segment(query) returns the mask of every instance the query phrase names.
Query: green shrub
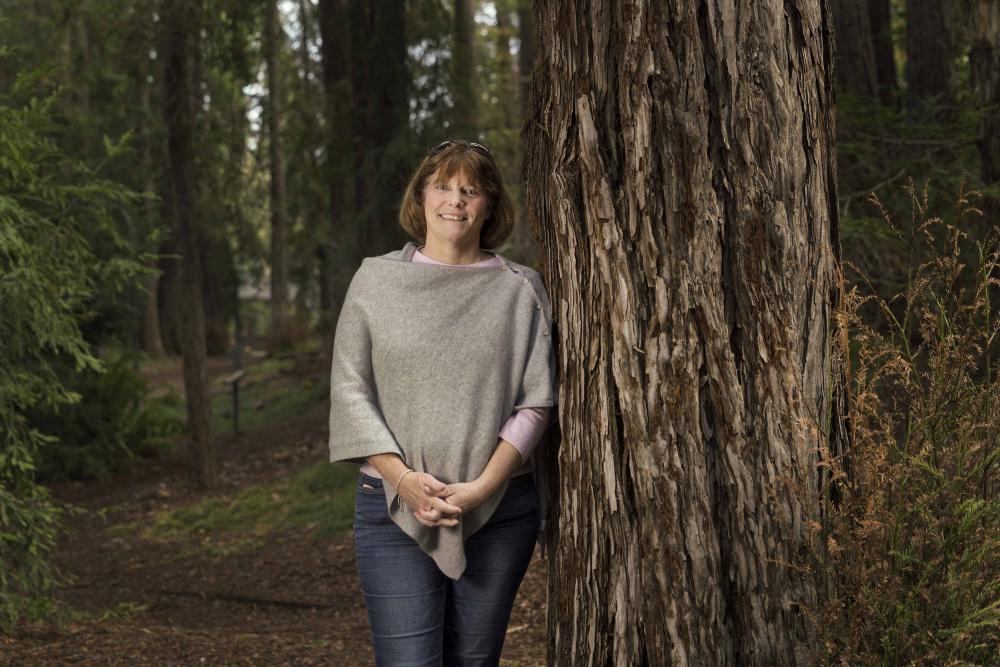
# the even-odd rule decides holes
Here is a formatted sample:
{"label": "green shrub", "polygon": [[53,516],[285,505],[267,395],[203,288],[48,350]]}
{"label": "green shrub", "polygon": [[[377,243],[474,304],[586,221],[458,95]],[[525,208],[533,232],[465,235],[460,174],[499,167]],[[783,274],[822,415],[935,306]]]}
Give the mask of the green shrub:
{"label": "green shrub", "polygon": [[183,415],[169,408],[167,402],[152,400],[146,382],[133,369],[139,355],[135,353],[114,353],[104,360],[103,371],[87,369],[77,374],[66,368],[64,386],[81,397],[78,402],[33,412],[29,421],[57,439],[42,449],[38,463],[39,479],[47,481],[83,478],[107,478],[121,471],[136,457],[152,454],[167,444],[170,436],[184,432]]}
{"label": "green shrub", "polygon": [[[82,164],[66,157],[48,138],[52,133],[51,108],[54,98],[40,100],[32,95],[36,88],[30,76],[19,76],[9,96],[0,96],[0,342],[0,565],[0,630],[20,620],[46,617],[54,609],[48,593],[57,576],[50,559],[58,513],[45,490],[36,483],[38,453],[53,442],[44,425],[29,423],[28,412],[72,403],[80,397],[63,384],[60,366],[69,365],[77,372],[99,371],[102,367],[81,334],[81,324],[90,317],[89,304],[98,289],[112,291],[138,281],[143,258],[136,259],[119,233],[115,212],[135,198],[124,187],[99,178]],[[82,230],[93,236],[104,234],[117,253],[107,261],[96,256]],[[110,159],[121,149],[115,143],[104,142]]]}

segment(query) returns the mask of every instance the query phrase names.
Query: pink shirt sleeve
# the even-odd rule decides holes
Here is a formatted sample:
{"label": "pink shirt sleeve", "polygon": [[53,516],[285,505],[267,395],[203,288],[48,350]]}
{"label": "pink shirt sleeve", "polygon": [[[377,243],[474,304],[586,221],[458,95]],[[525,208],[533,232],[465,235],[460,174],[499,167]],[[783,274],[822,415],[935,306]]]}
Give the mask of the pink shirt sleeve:
{"label": "pink shirt sleeve", "polygon": [[499,436],[504,440],[512,444],[521,454],[522,460],[526,461],[534,450],[549,423],[552,407],[539,407],[537,408],[525,408],[515,411],[507,420],[501,430]]}

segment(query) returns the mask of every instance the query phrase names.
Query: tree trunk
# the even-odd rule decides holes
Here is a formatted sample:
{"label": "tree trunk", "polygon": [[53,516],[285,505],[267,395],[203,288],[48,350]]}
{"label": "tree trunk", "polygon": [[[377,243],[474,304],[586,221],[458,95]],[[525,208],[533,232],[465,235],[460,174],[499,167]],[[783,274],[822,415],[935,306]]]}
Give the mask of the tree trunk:
{"label": "tree trunk", "polygon": [[517,0],[517,11],[519,26],[520,45],[518,55],[519,87],[519,98],[522,114],[522,120],[527,118],[529,106],[528,105],[531,87],[532,72],[536,57],[536,31],[532,6],[532,0]]}
{"label": "tree trunk", "polygon": [[398,158],[409,154],[404,150],[409,124],[409,77],[406,66],[406,22],[405,3],[395,1],[374,3],[361,0],[349,0],[350,45],[349,55],[352,95],[355,107],[351,114],[356,141],[352,179],[354,183],[352,228],[348,236],[352,245],[347,264],[353,268],[365,257],[386,252],[399,247],[405,237],[398,227],[398,202],[411,166]]}
{"label": "tree trunk", "polygon": [[162,0],[160,15],[162,30],[161,51],[165,57],[164,78],[165,119],[168,135],[168,153],[170,190],[168,198],[170,213],[182,258],[179,267],[179,298],[172,305],[175,311],[175,321],[179,323],[184,370],[184,381],[193,468],[197,482],[206,487],[216,486],[219,466],[211,437],[211,408],[205,369],[205,326],[202,293],[202,271],[199,249],[201,234],[195,209],[193,128],[196,104],[190,71],[191,51],[197,47],[197,29],[191,17],[199,12],[197,3],[187,0]]}
{"label": "tree trunk", "polygon": [[329,189],[329,213],[326,242],[322,250],[320,260],[324,266],[321,272],[321,329],[323,333],[323,349],[328,353],[332,352],[333,336],[343,297],[346,292],[349,273],[344,266],[349,256],[345,248],[345,239],[350,227],[346,201],[354,157],[348,106],[351,89],[346,60],[348,56],[346,24],[348,14],[345,0],[319,0],[319,26],[322,44],[323,76],[326,116],[326,155],[325,174]]}
{"label": "tree trunk", "polygon": [[450,132],[451,136],[472,140],[478,138],[477,107],[477,100],[474,8],[472,0],[454,0],[454,24],[452,57],[453,73],[452,91],[454,104]]}
{"label": "tree trunk", "polygon": [[832,7],[835,41],[837,84],[844,89],[871,99],[878,99],[878,82],[875,57],[874,45],[866,0],[833,0]]}
{"label": "tree trunk", "polygon": [[288,225],[286,211],[285,184],[285,159],[282,138],[282,91],[278,60],[284,35],[278,14],[277,0],[268,0],[266,7],[265,30],[265,51],[268,86],[268,110],[267,117],[270,161],[271,227],[271,325],[269,348],[272,352],[290,346],[288,288],[289,277],[288,256]]}
{"label": "tree trunk", "polygon": [[549,663],[561,665],[816,665],[818,649],[809,616],[819,593],[809,566],[819,542],[810,527],[819,514],[818,451],[845,447],[843,370],[831,352],[832,311],[839,299],[831,18],[820,0],[769,0],[735,9],[729,0],[684,3],[546,0],[535,3],[540,49],[524,138],[530,219],[541,237],[543,264],[559,332],[561,444],[557,453],[550,549]]}
{"label": "tree trunk", "polygon": [[[158,222],[157,207],[152,197],[156,190],[156,173],[153,156],[155,138],[152,125],[153,110],[150,99],[151,87],[149,82],[150,68],[149,48],[156,42],[151,30],[152,22],[152,12],[140,12],[137,18],[139,22],[138,33],[145,48],[139,52],[136,82],[139,88],[140,108],[138,133],[141,148],[140,159],[143,187],[145,198],[142,203],[144,226],[147,234],[151,234]],[[146,279],[146,296],[143,315],[141,348],[151,358],[163,357],[165,353],[160,327],[158,295],[159,291],[160,273],[155,260],[149,268],[153,271]]]}
{"label": "tree trunk", "polygon": [[868,0],[869,20],[872,37],[875,58],[876,72],[879,88],[879,97],[883,105],[894,108],[898,102],[898,86],[891,21],[891,0]]}
{"label": "tree trunk", "polygon": [[[969,56],[972,79],[978,103],[983,109],[979,142],[981,161],[981,176],[985,186],[1000,186],[1000,6],[993,0],[969,0],[970,49]],[[1000,223],[1000,200],[996,197],[985,197],[984,216],[985,230],[995,229]]]}
{"label": "tree trunk", "polygon": [[[933,101],[936,106],[952,107],[954,103],[951,81],[951,62],[954,54],[948,13],[946,8],[948,0],[906,0],[906,44],[907,58],[905,72],[908,89],[907,94],[908,107],[916,110]],[[950,117],[954,112],[935,114],[941,117]]]}

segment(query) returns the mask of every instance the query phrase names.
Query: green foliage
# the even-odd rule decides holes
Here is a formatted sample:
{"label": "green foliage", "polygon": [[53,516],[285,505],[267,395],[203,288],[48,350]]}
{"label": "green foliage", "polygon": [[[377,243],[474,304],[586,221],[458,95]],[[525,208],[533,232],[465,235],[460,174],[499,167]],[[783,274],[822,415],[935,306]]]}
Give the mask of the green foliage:
{"label": "green foliage", "polygon": [[[134,196],[120,185],[102,179],[80,162],[67,158],[50,139],[53,98],[37,99],[30,96],[39,75],[21,76],[8,96],[0,97],[0,341],[0,488],[0,614],[0,625],[43,615],[52,608],[45,595],[56,577],[48,558],[54,543],[54,526],[58,515],[45,490],[36,485],[36,463],[39,451],[53,440],[25,417],[31,409],[71,404],[80,398],[61,381],[59,369],[68,365],[78,372],[103,369],[82,336],[81,325],[90,315],[88,303],[100,284],[102,290],[120,288],[139,277],[140,266],[117,233],[113,213]],[[113,260],[103,261],[94,254],[83,233],[84,228],[105,235],[117,245],[118,253]],[[120,144],[106,142],[109,160],[120,150]]]}
{"label": "green foliage", "polygon": [[39,479],[46,481],[85,478],[107,478],[125,469],[126,465],[137,457],[151,455],[168,444],[169,437],[181,433],[184,428],[183,416],[170,406],[170,398],[153,400],[145,381],[132,369],[139,359],[136,353],[115,353],[102,360],[104,368],[101,372],[87,369],[79,373],[63,372],[65,387],[81,397],[73,404],[32,411],[29,422],[57,439],[42,450],[38,463]]}
{"label": "green foliage", "polygon": [[232,493],[209,498],[187,506],[159,512],[151,522],[147,520],[117,527],[119,533],[138,531],[146,539],[188,543],[199,549],[205,549],[223,554],[255,547],[267,536],[282,529],[305,527],[310,529],[317,538],[326,539],[333,537],[351,527],[354,515],[354,487],[357,477],[357,466],[321,463],[305,469],[288,478],[272,483],[251,486]]}
{"label": "green foliage", "polygon": [[[953,222],[930,217],[928,193],[918,194],[911,184],[908,188],[916,224],[912,234],[899,234],[911,245],[908,256],[930,258],[907,267],[908,280],[897,298],[898,308],[881,298],[866,279],[850,290],[837,318],[849,330],[855,351],[849,416],[855,439],[847,461],[834,461],[834,478],[840,478],[847,497],[839,508],[833,508],[824,532],[826,555],[824,575],[837,591],[818,615],[830,665],[995,664],[1000,638],[1000,497],[997,492],[997,465],[1000,458],[1000,379],[997,375],[996,352],[1000,327],[995,305],[1000,286],[1000,236],[995,231],[986,242],[971,243],[975,264],[962,262],[970,244],[965,232],[972,209],[967,193],[960,196]],[[884,320],[876,325],[864,324],[858,312],[864,303],[872,304]],[[894,228],[889,215],[883,210],[884,219]]]}

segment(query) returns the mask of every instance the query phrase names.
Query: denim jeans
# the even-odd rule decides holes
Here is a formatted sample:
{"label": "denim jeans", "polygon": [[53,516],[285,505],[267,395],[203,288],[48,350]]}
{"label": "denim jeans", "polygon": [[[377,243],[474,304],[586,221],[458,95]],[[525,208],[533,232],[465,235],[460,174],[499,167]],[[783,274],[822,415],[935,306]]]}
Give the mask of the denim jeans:
{"label": "denim jeans", "polygon": [[389,518],[382,480],[361,473],[357,487],[354,532],[358,572],[371,627],[376,664],[381,667],[460,665],[464,667],[498,664],[516,592],[529,564],[539,526],[538,500],[532,474],[513,477],[499,506],[485,525],[465,541],[467,568],[458,581],[447,578],[413,540]]}

